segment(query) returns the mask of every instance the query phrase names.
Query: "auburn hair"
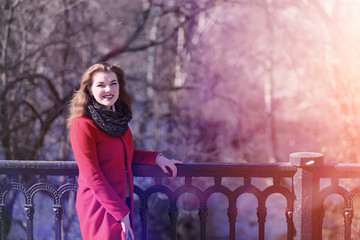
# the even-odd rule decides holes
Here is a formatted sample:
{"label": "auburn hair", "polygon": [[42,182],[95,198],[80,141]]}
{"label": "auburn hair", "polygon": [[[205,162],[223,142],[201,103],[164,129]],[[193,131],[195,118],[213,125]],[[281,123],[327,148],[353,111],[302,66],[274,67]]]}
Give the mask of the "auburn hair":
{"label": "auburn hair", "polygon": [[100,63],[97,63],[88,68],[84,74],[81,81],[80,85],[80,89],[75,92],[70,102],[69,107],[69,115],[67,119],[67,125],[70,129],[72,123],[74,119],[83,115],[85,108],[88,103],[91,96],[89,90],[93,83],[93,78],[92,80],[94,74],[100,72],[114,72],[117,78],[119,85],[119,99],[128,106],[131,111],[132,97],[126,90],[126,84],[124,76],[124,71],[120,67],[104,62]]}

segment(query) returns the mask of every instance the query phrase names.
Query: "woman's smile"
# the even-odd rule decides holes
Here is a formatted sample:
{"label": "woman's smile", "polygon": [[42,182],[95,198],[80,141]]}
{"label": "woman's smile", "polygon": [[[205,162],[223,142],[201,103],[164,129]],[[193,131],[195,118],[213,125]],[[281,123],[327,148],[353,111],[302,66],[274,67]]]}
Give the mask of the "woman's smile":
{"label": "woman's smile", "polygon": [[110,94],[106,94],[108,95],[103,96],[103,98],[111,100],[114,96],[115,95]]}

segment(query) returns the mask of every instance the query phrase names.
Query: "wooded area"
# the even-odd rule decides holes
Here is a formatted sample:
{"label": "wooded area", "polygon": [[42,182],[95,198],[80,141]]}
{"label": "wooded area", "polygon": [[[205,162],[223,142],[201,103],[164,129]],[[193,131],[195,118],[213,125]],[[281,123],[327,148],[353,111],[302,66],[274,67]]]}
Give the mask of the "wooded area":
{"label": "wooded area", "polygon": [[218,0],[139,0],[135,1],[99,0],[40,0],[34,1],[2,0],[0,6],[0,139],[0,159],[17,159],[74,160],[70,146],[66,124],[68,102],[80,82],[82,73],[95,62],[106,61],[117,64],[125,70],[128,89],[134,97],[134,115],[131,126],[137,148],[161,151],[168,156],[187,162],[270,162],[287,161],[289,153],[303,151],[322,152],[328,162],[359,162],[360,104],[360,0]]}
{"label": "wooded area", "polygon": [[185,161],[238,161],[253,162],[286,161],[289,153],[293,151],[320,151],[335,161],[358,162],[359,104],[359,50],[358,1],[120,1],[37,1],[7,1],[2,2],[0,19],[1,27],[1,95],[1,156],[5,159],[72,159],[65,123],[69,98],[78,85],[82,74],[87,67],[98,61],[110,61],[124,68],[130,91],[135,98],[133,127],[138,147],[163,151]]}

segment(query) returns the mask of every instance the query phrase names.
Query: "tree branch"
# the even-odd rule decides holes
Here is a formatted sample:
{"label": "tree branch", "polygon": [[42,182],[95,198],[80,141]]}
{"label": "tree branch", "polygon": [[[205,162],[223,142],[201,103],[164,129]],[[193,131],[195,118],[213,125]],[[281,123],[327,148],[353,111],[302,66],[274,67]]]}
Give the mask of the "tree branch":
{"label": "tree branch", "polygon": [[132,43],[138,36],[143,30],[148,19],[151,11],[152,6],[152,2],[150,2],[149,10],[148,8],[144,13],[143,21],[142,22],[137,28],[134,32],[127,40],[123,45],[118,47],[113,50],[112,50],[104,56],[100,58],[98,62],[103,62],[108,60],[126,51]]}

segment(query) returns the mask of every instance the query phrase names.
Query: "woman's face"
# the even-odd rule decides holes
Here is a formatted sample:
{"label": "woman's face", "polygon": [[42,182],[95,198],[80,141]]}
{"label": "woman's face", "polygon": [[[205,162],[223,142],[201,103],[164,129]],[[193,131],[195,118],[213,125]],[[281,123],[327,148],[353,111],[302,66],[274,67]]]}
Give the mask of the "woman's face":
{"label": "woman's face", "polygon": [[105,106],[110,109],[110,107],[114,105],[114,104],[117,100],[119,96],[119,84],[116,76],[114,72],[98,72],[93,75],[92,80],[92,85],[90,89],[89,90],[91,95],[95,98],[97,102]]}

